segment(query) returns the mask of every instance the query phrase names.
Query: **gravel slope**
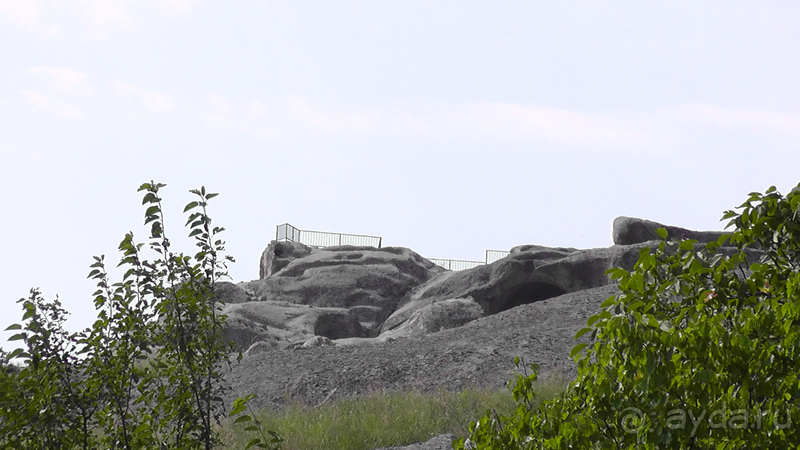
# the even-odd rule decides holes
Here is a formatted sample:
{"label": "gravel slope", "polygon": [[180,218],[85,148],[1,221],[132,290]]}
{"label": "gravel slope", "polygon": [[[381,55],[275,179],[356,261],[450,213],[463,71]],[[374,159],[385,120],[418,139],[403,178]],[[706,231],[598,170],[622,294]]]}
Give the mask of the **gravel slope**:
{"label": "gravel slope", "polygon": [[541,366],[543,378],[559,373],[573,379],[575,375],[574,362],[567,356],[576,342],[573,338],[576,332],[584,327],[589,316],[596,313],[604,300],[618,292],[617,286],[611,285],[561,296],[511,309],[498,314],[473,321],[461,327],[423,336],[380,343],[369,340],[359,344],[292,350],[278,350],[244,358],[240,363],[234,363],[226,378],[230,389],[226,405],[234,398],[252,393],[259,397],[251,402],[256,407],[276,407],[291,402],[315,405],[340,397],[368,394],[372,392],[458,390],[470,387],[502,387],[514,374],[513,358],[520,355],[529,363],[535,362]]}

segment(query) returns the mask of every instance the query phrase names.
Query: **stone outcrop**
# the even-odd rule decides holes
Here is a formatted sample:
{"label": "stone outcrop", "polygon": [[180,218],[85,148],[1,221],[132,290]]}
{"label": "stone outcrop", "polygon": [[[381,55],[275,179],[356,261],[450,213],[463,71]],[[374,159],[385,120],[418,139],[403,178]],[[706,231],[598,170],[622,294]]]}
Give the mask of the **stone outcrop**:
{"label": "stone outcrop", "polygon": [[[630,245],[616,245],[606,248],[580,250],[568,248],[551,248],[533,245],[515,247],[508,256],[493,263],[458,272],[446,272],[413,289],[408,298],[383,324],[380,337],[390,337],[394,338],[438,331],[442,329],[458,326],[483,316],[493,315],[518,306],[617,283],[605,273],[610,269],[618,267],[630,271],[638,259],[642,249],[657,246],[659,241],[649,241]],[[737,250],[733,247],[724,247],[719,250],[724,254],[731,254]],[[757,261],[757,250],[746,250]],[[694,246],[699,250],[704,244],[698,243]],[[470,304],[478,307],[470,309]]]}
{"label": "stone outcrop", "polygon": [[669,238],[674,240],[693,239],[703,243],[716,241],[725,233],[718,231],[696,231],[678,227],[665,225],[647,220],[622,216],[616,218],[613,223],[613,242],[617,245],[631,245],[661,239],[654,231],[662,227],[667,230]]}
{"label": "stone outcrop", "polygon": [[346,246],[317,249],[297,243],[272,241],[263,253],[260,266],[261,279],[238,284],[220,283],[217,294],[226,304],[221,312],[228,316],[225,337],[241,349],[247,349],[252,343],[262,340],[273,340],[282,348],[296,346],[315,336],[320,336],[331,340],[377,336],[379,327],[411,290],[444,270],[409,249],[396,247],[383,248]]}
{"label": "stone outcrop", "polygon": [[217,298],[218,298],[228,304],[243,303],[253,300],[250,296],[248,296],[247,292],[240,287],[230,282],[217,282],[215,286]]}
{"label": "stone outcrop", "polygon": [[614,267],[631,268],[638,258],[640,249],[648,244],[639,244],[628,246],[614,246],[607,248],[581,250],[566,248],[551,248],[533,245],[515,247],[509,256],[489,264],[458,272],[445,273],[414,289],[407,300],[383,324],[381,333],[395,338],[406,333],[413,334],[420,329],[414,325],[425,310],[452,311],[446,305],[458,298],[460,303],[469,301],[481,309],[470,316],[472,320],[484,315],[492,315],[520,305],[539,301],[565,294],[607,285],[613,281],[604,273]]}
{"label": "stone outcrop", "polygon": [[272,240],[262,254],[260,262],[259,275],[259,279],[265,279],[276,273],[288,265],[291,261],[308,256],[312,253],[319,250],[300,243],[284,241],[276,241]]}
{"label": "stone outcrop", "polygon": [[455,298],[429,303],[419,308],[414,308],[410,315],[402,315],[408,318],[395,327],[381,333],[380,338],[384,340],[399,337],[429,334],[447,329],[459,327],[469,322],[485,316],[484,312],[480,305],[471,298]]}
{"label": "stone outcrop", "polygon": [[244,303],[226,304],[220,313],[227,315],[225,332],[223,336],[225,340],[234,342],[237,348],[246,349],[256,342],[268,340],[274,347],[285,348],[296,342],[301,343],[316,335],[330,339],[338,339],[348,337],[363,337],[366,333],[355,314],[345,308],[321,308],[276,301],[252,301]]}
{"label": "stone outcrop", "polygon": [[[354,345],[434,333],[447,329],[460,327],[469,322],[519,306],[563,295],[606,286],[615,283],[604,272],[615,267],[631,270],[643,248],[656,246],[659,238],[654,230],[664,227],[673,239],[691,238],[703,242],[716,241],[724,233],[695,231],[627,217],[619,217],[614,221],[613,234],[615,245],[607,248],[583,249],[521,245],[511,249],[509,256],[489,264],[458,272],[447,271],[407,248],[395,247],[380,248],[348,246],[316,248],[293,242],[271,242],[262,255],[259,280],[237,284],[221,283],[218,295],[227,302],[223,312],[228,315],[227,337],[243,349],[262,339],[270,344],[267,348],[297,348],[305,345],[324,345],[329,341],[342,345]],[[723,252],[735,251],[728,246]]]}
{"label": "stone outcrop", "polygon": [[383,248],[344,246],[315,249],[296,243],[272,242],[262,258],[261,272],[269,277],[240,285],[251,294],[258,302],[279,301],[308,306],[346,309],[355,315],[363,328],[367,330],[377,330],[384,319],[392,313],[410,290],[445,270],[410,250],[399,247],[387,247]]}

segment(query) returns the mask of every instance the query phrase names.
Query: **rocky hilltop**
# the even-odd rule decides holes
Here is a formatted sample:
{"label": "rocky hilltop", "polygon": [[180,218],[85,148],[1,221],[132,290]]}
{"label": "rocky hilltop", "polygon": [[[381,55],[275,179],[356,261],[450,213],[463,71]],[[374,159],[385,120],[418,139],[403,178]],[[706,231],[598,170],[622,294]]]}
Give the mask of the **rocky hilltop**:
{"label": "rocky hilltop", "polygon": [[721,232],[699,232],[621,216],[614,221],[613,230],[614,246],[594,249],[555,248],[524,244],[511,249],[509,256],[489,264],[457,272],[447,271],[409,249],[400,247],[377,248],[348,246],[313,248],[300,243],[272,241],[262,254],[258,280],[236,284],[223,283],[218,294],[227,303],[224,312],[228,317],[227,337],[248,354],[301,347],[362,344],[430,334],[462,326],[477,319],[497,314],[516,307],[552,298],[605,286],[613,282],[604,273],[612,267],[631,269],[643,247],[658,239],[655,230],[663,226],[674,238],[690,238],[705,242],[718,239]]}
{"label": "rocky hilltop", "polygon": [[[643,248],[657,245],[656,229],[664,227],[674,239],[692,238],[704,243],[719,238],[722,232],[700,232],[622,216],[613,223],[613,247],[591,249],[555,248],[531,245],[515,246],[508,256],[492,263],[457,272],[447,271],[409,249],[398,247],[379,248],[350,246],[315,248],[292,242],[271,242],[261,257],[259,280],[221,284],[217,295],[226,302],[227,336],[247,355],[227,376],[231,398],[256,393],[255,405],[276,407],[293,401],[314,406],[336,398],[378,392],[456,390],[467,388],[503,387],[513,374],[513,357],[540,364],[542,377],[574,378],[576,371],[568,352],[577,343],[573,338],[603,301],[619,292],[614,281],[604,274],[609,268],[618,267],[631,270]],[[427,447],[413,447],[434,449],[447,439],[439,437]]]}

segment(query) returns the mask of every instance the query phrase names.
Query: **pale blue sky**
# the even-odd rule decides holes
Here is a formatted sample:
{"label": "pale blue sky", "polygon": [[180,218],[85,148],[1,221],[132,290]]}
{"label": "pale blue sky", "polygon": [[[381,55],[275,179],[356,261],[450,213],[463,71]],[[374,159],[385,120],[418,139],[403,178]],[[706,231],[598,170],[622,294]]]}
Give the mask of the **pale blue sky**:
{"label": "pale blue sky", "polygon": [[523,243],[587,248],[611,245],[611,222],[618,215],[636,216],[697,229],[719,229],[722,211],[742,203],[748,192],[776,185],[785,193],[800,181],[800,10],[798,2],[566,2],[372,1],[302,2],[171,0],[0,0],[0,310],[5,327],[22,316],[16,300],[38,285],[48,299],[58,295],[72,313],[72,330],[91,324],[93,283],[85,279],[92,255],[104,254],[114,263],[118,241],[131,229],[141,241],[147,237],[137,185],[151,179],[164,182],[169,234],[183,246],[182,205],[191,200],[188,190],[203,185],[221,194],[212,204],[211,215],[225,228],[229,252],[238,259],[230,271],[236,282],[258,278],[258,258],[281,222],[305,229],[382,235],[385,245],[407,246],[427,257],[477,260],[486,249],[506,249]]}

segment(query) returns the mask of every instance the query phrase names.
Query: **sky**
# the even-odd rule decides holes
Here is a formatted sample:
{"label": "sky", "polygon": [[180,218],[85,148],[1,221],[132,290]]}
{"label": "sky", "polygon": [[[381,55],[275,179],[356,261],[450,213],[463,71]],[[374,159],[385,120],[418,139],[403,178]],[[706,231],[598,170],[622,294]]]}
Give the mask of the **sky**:
{"label": "sky", "polygon": [[237,259],[229,271],[235,282],[257,279],[260,254],[275,235],[275,225],[287,222],[301,229],[382,236],[384,245],[408,247],[426,257],[481,260],[486,249],[506,250],[521,244],[588,248],[612,246],[612,221],[617,216],[634,216],[693,229],[719,230],[722,213],[741,204],[749,193],[774,185],[785,194],[800,181],[800,6],[794,1],[747,2],[535,1],[377,1],[43,0],[0,0],[0,317],[6,325],[21,321],[22,309],[16,302],[35,287],[73,313],[66,326],[73,332],[90,325],[95,316],[91,295],[95,284],[86,278],[93,256],[104,254],[111,269],[119,261],[118,243],[131,230],[139,243],[148,239],[138,186],[151,180],[162,182],[167,232],[176,248],[193,254],[182,211],[200,185],[220,194],[209,206],[215,225],[224,226],[228,253]]}

